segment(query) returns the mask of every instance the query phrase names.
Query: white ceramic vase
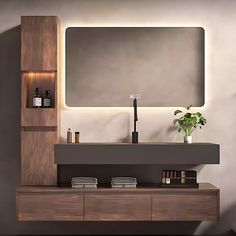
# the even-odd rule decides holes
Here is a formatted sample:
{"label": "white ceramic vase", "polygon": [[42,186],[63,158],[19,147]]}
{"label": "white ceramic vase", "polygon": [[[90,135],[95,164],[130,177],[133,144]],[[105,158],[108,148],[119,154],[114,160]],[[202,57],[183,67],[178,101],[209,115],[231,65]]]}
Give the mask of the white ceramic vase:
{"label": "white ceramic vase", "polygon": [[192,136],[184,136],[184,143],[189,143],[187,144],[192,143]]}

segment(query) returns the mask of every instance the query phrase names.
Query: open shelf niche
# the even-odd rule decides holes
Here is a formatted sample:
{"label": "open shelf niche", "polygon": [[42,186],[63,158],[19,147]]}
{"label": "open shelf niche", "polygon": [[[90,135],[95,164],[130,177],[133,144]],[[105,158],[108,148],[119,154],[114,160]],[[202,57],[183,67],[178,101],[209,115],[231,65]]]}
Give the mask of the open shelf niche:
{"label": "open shelf niche", "polygon": [[[44,97],[46,89],[47,90],[48,90],[50,95],[51,101],[51,107],[49,108],[55,108],[55,90],[56,76],[56,72],[50,71],[47,72],[41,71],[37,72],[22,72],[22,77],[24,85],[23,86],[23,92],[25,103],[25,107],[28,108],[33,108],[33,99],[36,87],[37,88],[39,88],[40,96]],[[47,109],[47,108],[42,107],[42,108]]]}

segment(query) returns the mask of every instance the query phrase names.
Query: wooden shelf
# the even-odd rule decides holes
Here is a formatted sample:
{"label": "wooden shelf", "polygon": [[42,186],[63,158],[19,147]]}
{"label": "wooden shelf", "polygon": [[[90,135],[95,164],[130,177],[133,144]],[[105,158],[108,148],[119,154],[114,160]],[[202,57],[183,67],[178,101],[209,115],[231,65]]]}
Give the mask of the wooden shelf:
{"label": "wooden shelf", "polygon": [[191,144],[177,143],[141,143],[137,144],[127,143],[82,143],[78,144],[55,144],[55,163],[64,165],[69,164],[142,164],[187,164],[191,165],[208,164],[219,164],[219,145],[210,143],[195,143]]}

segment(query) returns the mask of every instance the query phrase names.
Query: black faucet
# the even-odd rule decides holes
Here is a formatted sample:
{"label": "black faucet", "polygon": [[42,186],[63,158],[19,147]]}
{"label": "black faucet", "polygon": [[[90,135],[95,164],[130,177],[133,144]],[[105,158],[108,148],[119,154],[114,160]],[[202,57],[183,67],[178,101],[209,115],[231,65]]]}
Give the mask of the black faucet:
{"label": "black faucet", "polygon": [[136,130],[136,122],[138,121],[137,108],[137,98],[134,98],[133,102],[134,112],[134,131],[132,133],[132,143],[138,143],[138,132]]}

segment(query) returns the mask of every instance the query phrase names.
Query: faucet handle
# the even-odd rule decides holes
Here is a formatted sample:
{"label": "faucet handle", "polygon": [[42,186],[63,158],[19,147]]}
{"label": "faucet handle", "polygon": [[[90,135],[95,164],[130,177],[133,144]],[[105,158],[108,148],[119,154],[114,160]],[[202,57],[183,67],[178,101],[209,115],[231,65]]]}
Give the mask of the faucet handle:
{"label": "faucet handle", "polygon": [[130,94],[130,99],[140,99],[141,97],[142,96],[138,93],[134,93],[136,94]]}

